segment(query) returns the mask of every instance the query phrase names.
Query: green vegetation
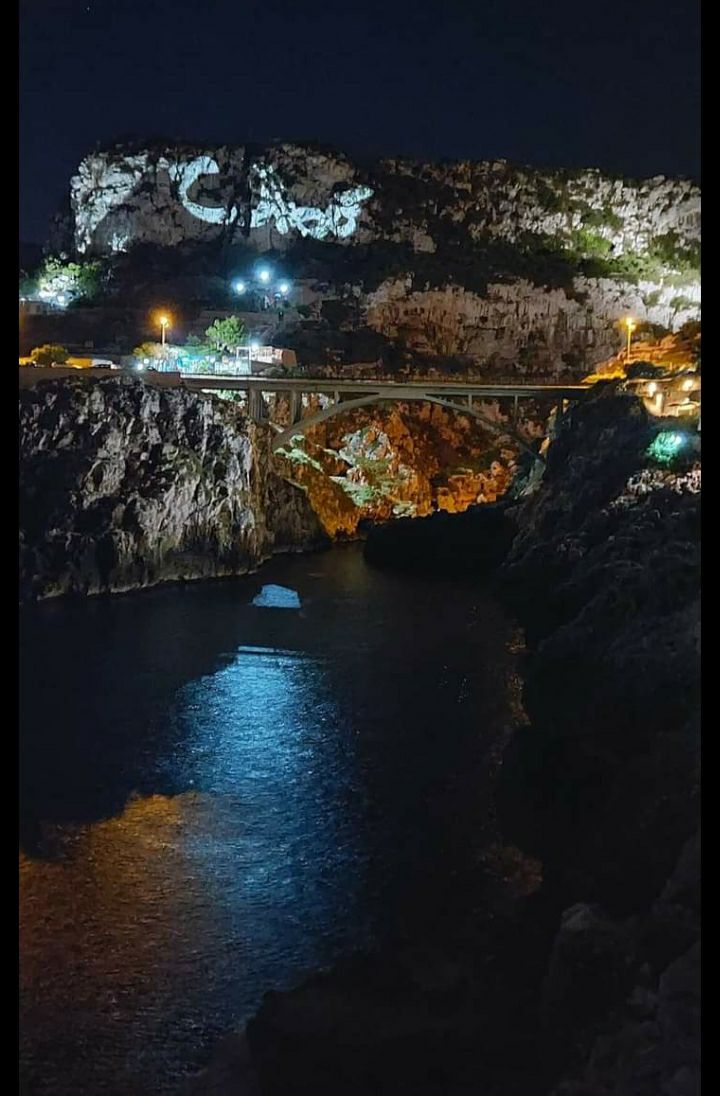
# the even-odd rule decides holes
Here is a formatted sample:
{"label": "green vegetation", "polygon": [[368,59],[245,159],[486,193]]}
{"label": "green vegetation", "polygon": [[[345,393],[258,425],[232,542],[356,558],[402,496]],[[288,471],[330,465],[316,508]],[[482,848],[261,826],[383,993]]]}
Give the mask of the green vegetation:
{"label": "green vegetation", "polygon": [[669,267],[667,261],[652,247],[645,253],[626,251],[622,255],[607,258],[595,257],[580,261],[581,273],[588,277],[603,277],[621,279],[636,284],[641,281],[652,281],[675,287],[680,287],[695,284],[699,281],[700,274],[699,265],[695,266],[688,260],[682,260],[676,257],[674,267]]}
{"label": "green vegetation", "polygon": [[685,246],[681,243],[680,238],[676,232],[670,231],[653,239],[650,251],[663,263],[681,271],[687,269],[694,271],[699,271],[700,263],[700,246],[699,242],[689,246]]}
{"label": "green vegetation", "polygon": [[145,359],[155,360],[163,358],[163,346],[159,343],[147,341],[132,349],[132,356],[141,361]]}
{"label": "green vegetation", "polygon": [[695,302],[689,297],[683,295],[679,295],[672,298],[669,303],[670,308],[674,311],[680,311],[695,307],[696,302]]}
{"label": "green vegetation", "polygon": [[68,304],[80,300],[92,300],[98,293],[100,286],[101,266],[98,262],[83,263],[67,262],[55,257],[49,257],[42,265],[35,279],[37,293],[42,298],[64,304]]}
{"label": "green vegetation", "polygon": [[353,502],[358,507],[362,507],[367,506],[374,502],[378,494],[376,488],[367,484],[360,484],[349,480],[341,476],[331,476],[330,479],[337,484],[349,495]]}
{"label": "green vegetation", "polygon": [[571,235],[571,249],[583,257],[604,259],[610,256],[612,251],[612,242],[602,235],[587,228],[583,228],[578,230],[574,230]]}
{"label": "green vegetation", "polygon": [[543,179],[539,179],[537,184],[535,196],[538,204],[548,213],[561,213],[565,211],[567,207],[567,194],[564,187],[560,192],[546,183]]}
{"label": "green vegetation", "polygon": [[231,352],[241,345],[245,332],[244,323],[237,317],[231,316],[224,319],[217,319],[205,330],[205,336],[211,346],[219,352],[226,351]]}
{"label": "green vegetation", "polygon": [[588,227],[601,227],[608,228],[616,232],[621,231],[624,226],[623,218],[613,210],[612,206],[606,205],[602,210],[590,209],[584,217],[584,224]]}
{"label": "green vegetation", "polygon": [[[277,451],[277,454],[291,462],[296,464],[309,466],[319,472],[324,472],[323,467],[321,463],[309,455],[304,449],[299,446],[292,444],[288,447],[284,446]],[[300,435],[296,435],[297,439],[302,437]],[[294,442],[295,438],[290,440]]]}
{"label": "green vegetation", "polygon": [[61,364],[66,362],[69,356],[69,352],[67,348],[57,344],[46,344],[35,348],[31,352],[30,357],[34,364],[40,366],[49,366],[53,364]]}

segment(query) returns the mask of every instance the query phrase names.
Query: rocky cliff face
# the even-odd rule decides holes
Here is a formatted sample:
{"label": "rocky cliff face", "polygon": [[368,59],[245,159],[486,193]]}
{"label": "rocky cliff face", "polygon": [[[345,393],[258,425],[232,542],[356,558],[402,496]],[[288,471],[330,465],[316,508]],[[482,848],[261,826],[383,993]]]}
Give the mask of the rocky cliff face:
{"label": "rocky cliff face", "polygon": [[274,552],[322,544],[324,536],[303,492],[280,479],[273,471],[269,430],[246,421],[232,404],[181,390],[156,388],[134,379],[120,378],[89,384],[78,379],[42,382],[20,393],[20,428],[21,594],[26,598],[128,590],[167,581],[240,574],[253,569]]}
{"label": "rocky cliff face", "polygon": [[[520,529],[505,567],[506,588],[525,626],[532,651],[526,667],[525,703],[533,730],[517,735],[503,770],[517,800],[511,818],[525,817],[523,848],[541,854],[547,868],[555,863],[565,885],[590,897],[623,904],[651,897],[661,886],[696,820],[694,803],[699,689],[699,533],[700,473],[697,435],[688,433],[684,448],[656,460],[653,440],[663,424],[650,418],[637,397],[614,393],[612,383],[570,411],[570,421],[548,450],[546,474],[538,491],[520,505],[515,515]],[[552,803],[545,794],[546,786],[554,788]]]}
{"label": "rocky cliff face", "polygon": [[623,279],[575,277],[571,286],[539,286],[525,279],[488,285],[483,293],[453,285],[435,289],[419,289],[409,280],[387,280],[367,298],[367,325],[394,341],[398,340],[427,357],[453,357],[486,364],[489,369],[529,378],[549,372],[570,377],[586,372],[589,366],[615,353],[618,348],[618,323],[627,315],[643,318],[643,322],[674,330],[699,316],[700,296],[699,281],[686,287],[685,296],[674,286],[658,281],[642,280],[635,284]]}
{"label": "rocky cliff face", "polygon": [[547,171],[515,167],[503,161],[436,164],[387,159],[360,165],[337,151],[285,144],[263,148],[243,146],[202,147],[188,145],[131,149],[123,145],[87,156],[70,183],[75,248],[79,253],[121,250],[132,242],[152,242],[174,247],[190,238],[213,239],[224,233],[249,240],[262,250],[287,246],[299,237],[356,244],[382,240],[410,244],[418,252],[436,252],[449,228],[471,240],[493,239],[516,243],[526,234],[556,238],[570,245],[578,233],[594,227],[597,237],[619,252],[649,252],[655,239],[674,233],[685,247],[699,240],[700,199],[698,189],[688,182],[658,178],[637,182],[609,178],[597,170]]}
{"label": "rocky cliff face", "polygon": [[546,885],[565,901],[576,899],[564,915],[549,958],[540,998],[540,1016],[549,1051],[567,1078],[556,1096],[670,1092],[690,1096],[699,1092],[699,694],[700,470],[697,435],[688,434],[684,446],[670,458],[654,440],[664,424],[651,421],[638,399],[616,393],[612,383],[576,409],[550,450],[543,485],[515,512],[519,531],[505,566],[507,590],[526,628],[529,653],[526,663],[524,701],[530,725],[516,735],[504,758],[499,800],[506,835],[542,860]]}
{"label": "rocky cliff face", "polygon": [[[283,451],[287,478],[305,487],[313,507],[330,536],[354,534],[361,520],[383,521],[399,517],[422,517],[439,510],[457,514],[478,503],[493,502],[505,493],[513,478],[518,452],[513,440],[490,431],[472,418],[432,404],[404,404],[355,410],[309,429],[305,437]],[[505,421],[498,408],[488,403],[484,412],[500,424]],[[541,422],[533,425],[542,430]]]}
{"label": "rocky cliff face", "polygon": [[[553,372],[582,370],[614,352],[620,340],[612,325],[625,314],[674,330],[699,315],[700,193],[690,182],[661,178],[635,182],[607,177],[596,170],[546,171],[514,167],[503,161],[435,164],[390,160],[359,164],[337,151],[285,144],[268,147],[116,147],[87,156],[70,183],[70,216],[62,246],[80,255],[114,256],[141,244],[206,254],[216,245],[227,255],[280,251],[296,286],[302,281],[304,306],[336,330],[379,334],[412,355],[464,356],[473,363],[499,368],[518,363]],[[308,320],[296,316],[283,330],[283,344],[301,347],[308,337]],[[344,350],[360,361],[373,340],[356,340]],[[332,319],[322,311],[328,300],[335,309]],[[212,260],[203,273],[218,275]]]}

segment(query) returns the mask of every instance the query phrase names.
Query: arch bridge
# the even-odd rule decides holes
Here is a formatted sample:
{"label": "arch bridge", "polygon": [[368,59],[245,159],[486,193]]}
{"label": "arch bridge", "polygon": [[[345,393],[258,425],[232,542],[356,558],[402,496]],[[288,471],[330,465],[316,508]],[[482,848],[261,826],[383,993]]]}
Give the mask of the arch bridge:
{"label": "arch bridge", "polygon": [[[438,405],[473,417],[493,432],[509,439],[537,459],[542,460],[521,436],[517,427],[520,400],[541,401],[560,418],[571,402],[581,399],[589,390],[584,385],[480,384],[470,382],[380,381],[333,379],[267,378],[244,376],[212,376],[183,374],[183,382],[186,387],[205,391],[232,390],[247,393],[249,417],[259,422],[272,422],[266,397],[273,395],[284,397],[289,404],[290,424],[276,427],[279,431],[272,447],[277,452],[312,427],[346,411],[381,403],[418,401]],[[478,405],[493,399],[507,412],[507,420],[501,423],[491,418]],[[303,416],[303,396],[322,395],[328,402],[322,409]]]}

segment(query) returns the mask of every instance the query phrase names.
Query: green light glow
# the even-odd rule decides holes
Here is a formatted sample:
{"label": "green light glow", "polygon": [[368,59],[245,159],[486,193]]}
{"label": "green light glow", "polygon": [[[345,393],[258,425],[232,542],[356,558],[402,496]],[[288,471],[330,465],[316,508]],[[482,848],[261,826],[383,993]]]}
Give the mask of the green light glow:
{"label": "green light glow", "polygon": [[658,433],[650,445],[647,450],[647,455],[659,463],[668,464],[675,458],[680,450],[684,445],[686,441],[686,437],[682,433],[663,431]]}

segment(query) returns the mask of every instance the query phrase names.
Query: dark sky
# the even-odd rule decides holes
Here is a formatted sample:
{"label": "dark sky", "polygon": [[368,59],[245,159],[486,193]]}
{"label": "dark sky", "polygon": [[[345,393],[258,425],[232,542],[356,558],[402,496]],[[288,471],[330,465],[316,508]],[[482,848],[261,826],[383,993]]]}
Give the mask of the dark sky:
{"label": "dark sky", "polygon": [[21,239],[41,242],[76,165],[97,141],[130,134],[224,141],[318,138],[352,150],[426,158],[506,158],[516,162],[574,166],[595,165],[634,176],[699,173],[699,4],[693,0],[301,0],[20,0],[20,151]]}

